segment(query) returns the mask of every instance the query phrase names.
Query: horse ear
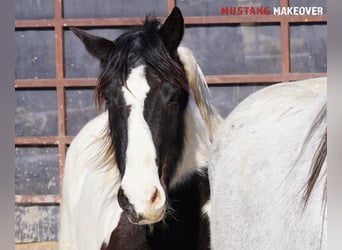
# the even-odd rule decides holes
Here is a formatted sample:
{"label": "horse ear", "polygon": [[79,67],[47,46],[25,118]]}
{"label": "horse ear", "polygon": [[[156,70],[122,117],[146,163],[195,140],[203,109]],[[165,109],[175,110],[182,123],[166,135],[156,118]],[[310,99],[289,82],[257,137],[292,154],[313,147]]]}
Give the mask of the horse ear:
{"label": "horse ear", "polygon": [[90,54],[98,59],[101,63],[105,63],[108,53],[112,50],[114,46],[113,42],[104,38],[93,35],[79,29],[75,28],[71,28],[71,31],[81,40],[84,45],[86,49]]}
{"label": "horse ear", "polygon": [[183,16],[179,8],[175,6],[171,13],[167,18],[162,26],[159,31],[162,38],[167,49],[169,50],[171,54],[175,54],[180,43],[183,37],[184,31],[184,21]]}

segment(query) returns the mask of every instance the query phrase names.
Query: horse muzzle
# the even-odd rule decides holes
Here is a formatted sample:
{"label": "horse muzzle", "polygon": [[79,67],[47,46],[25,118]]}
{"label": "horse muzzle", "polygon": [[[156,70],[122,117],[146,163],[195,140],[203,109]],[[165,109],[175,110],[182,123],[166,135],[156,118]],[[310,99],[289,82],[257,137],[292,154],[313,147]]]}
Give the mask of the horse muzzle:
{"label": "horse muzzle", "polygon": [[120,206],[126,213],[130,222],[136,224],[144,225],[147,224],[152,224],[156,223],[160,221],[164,218],[165,214],[166,208],[165,196],[160,194],[160,192],[155,188],[147,202],[143,202],[139,207],[139,203],[134,203],[130,201],[124,193],[123,189],[120,188],[118,194],[118,201]]}
{"label": "horse muzzle", "polygon": [[156,223],[160,221],[164,218],[165,214],[165,208],[161,209],[163,210],[158,211],[154,210],[148,211],[145,213],[141,213],[137,214],[135,211],[131,212],[127,212],[127,215],[130,222],[134,224],[145,225],[152,224]]}

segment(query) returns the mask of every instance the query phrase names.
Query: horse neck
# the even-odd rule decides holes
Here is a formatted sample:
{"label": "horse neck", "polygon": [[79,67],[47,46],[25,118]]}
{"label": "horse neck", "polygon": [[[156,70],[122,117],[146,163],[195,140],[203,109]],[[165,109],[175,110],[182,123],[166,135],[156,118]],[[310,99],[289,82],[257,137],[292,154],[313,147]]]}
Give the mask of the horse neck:
{"label": "horse neck", "polygon": [[210,148],[215,130],[221,120],[220,116],[210,106],[202,105],[198,105],[198,100],[196,103],[196,98],[194,92],[190,88],[189,101],[185,113],[185,140],[182,159],[178,165],[175,175],[171,180],[170,187],[172,188],[185,181],[192,174],[197,172],[204,173],[207,168],[209,156]]}

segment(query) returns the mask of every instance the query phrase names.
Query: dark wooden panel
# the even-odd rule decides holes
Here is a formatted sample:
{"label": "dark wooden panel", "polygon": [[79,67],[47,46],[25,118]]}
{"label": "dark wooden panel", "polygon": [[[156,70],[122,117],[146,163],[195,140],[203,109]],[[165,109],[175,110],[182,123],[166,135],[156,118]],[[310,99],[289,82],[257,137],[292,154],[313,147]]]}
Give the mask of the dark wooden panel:
{"label": "dark wooden panel", "polygon": [[54,5],[53,7],[54,1],[52,0],[15,0],[15,19],[19,20],[22,19],[52,19],[54,16]]}
{"label": "dark wooden panel", "polygon": [[273,74],[281,72],[281,57],[280,34],[280,29],[279,25],[243,25],[239,26],[231,25],[224,25],[220,26],[200,27],[187,27],[182,44],[192,49],[203,71],[207,75],[240,74]]}
{"label": "dark wooden panel", "polygon": [[99,1],[93,0],[64,0],[64,17],[69,18],[93,18],[116,17],[133,17],[144,16],[148,13],[154,12],[157,15],[166,16],[167,12],[167,2],[158,0],[114,0],[116,1],[108,0],[103,0]]}
{"label": "dark wooden panel", "polygon": [[59,194],[59,174],[58,155],[58,151],[57,147],[16,147],[16,154],[15,165],[16,169],[15,174],[15,193],[19,195],[31,195],[54,194]]}
{"label": "dark wooden panel", "polygon": [[313,24],[307,25],[290,25],[290,33],[291,41],[290,39],[291,63],[291,72],[301,73],[308,72],[327,72],[327,26],[320,24]]}
{"label": "dark wooden panel", "polygon": [[209,87],[211,92],[211,96],[210,101],[218,112],[219,112],[222,117],[226,117],[236,106],[239,103],[246,97],[252,93],[269,85],[263,84],[265,85],[259,84],[245,84],[243,85],[222,85],[220,86],[216,85],[212,85]]}
{"label": "dark wooden panel", "polygon": [[32,79],[43,78],[48,79],[55,78],[56,75],[55,70],[55,63],[54,40],[54,34],[53,30],[38,30],[29,29],[25,30],[18,30],[15,32],[16,52],[16,56],[15,79]]}
{"label": "dark wooden panel", "polygon": [[57,112],[56,91],[49,89],[36,89],[34,90],[22,89],[16,91],[16,99],[15,122],[15,128],[16,136],[53,136],[57,135]]}
{"label": "dark wooden panel", "polygon": [[74,89],[66,89],[66,115],[67,125],[66,123],[67,130],[67,134],[71,136],[75,136],[85,124],[97,115],[98,113],[95,105],[94,90],[93,88],[87,89],[76,88]]}

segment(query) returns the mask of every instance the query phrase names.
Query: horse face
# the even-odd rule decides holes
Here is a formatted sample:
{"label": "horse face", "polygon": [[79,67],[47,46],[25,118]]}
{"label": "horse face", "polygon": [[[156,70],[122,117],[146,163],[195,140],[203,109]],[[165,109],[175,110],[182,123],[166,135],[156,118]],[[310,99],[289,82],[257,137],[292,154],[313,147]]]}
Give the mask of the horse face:
{"label": "horse face", "polygon": [[73,30],[82,41],[89,52],[100,60],[102,69],[99,79],[99,85],[97,89],[98,97],[105,99],[108,109],[110,134],[116,161],[122,180],[118,195],[119,205],[126,211],[131,222],[139,224],[149,224],[157,222],[164,218],[167,204],[167,192],[170,181],[182,156],[182,151],[184,143],[184,115],[188,100],[187,81],[183,67],[177,56],[177,48],[182,38],[184,30],[183,16],[176,7],[160,29],[157,20],[146,21],[142,30],[134,31],[123,34],[113,42],[86,33],[78,30]]}
{"label": "horse face", "polygon": [[[123,96],[126,104],[129,108],[129,112],[127,116],[127,140],[124,165],[120,167],[121,171],[122,181],[118,197],[120,206],[129,213],[131,222],[142,224],[157,222],[163,218],[166,207],[166,197],[167,187],[177,163],[180,159],[183,145],[184,123],[184,112],[187,101],[187,93],[179,87],[174,86],[170,83],[162,81],[147,68],[143,66],[138,66],[132,70],[127,81],[127,87],[122,88]],[[119,141],[123,138],[119,136],[115,139]]]}

